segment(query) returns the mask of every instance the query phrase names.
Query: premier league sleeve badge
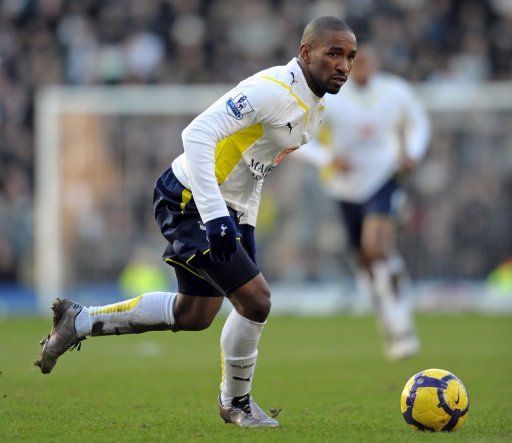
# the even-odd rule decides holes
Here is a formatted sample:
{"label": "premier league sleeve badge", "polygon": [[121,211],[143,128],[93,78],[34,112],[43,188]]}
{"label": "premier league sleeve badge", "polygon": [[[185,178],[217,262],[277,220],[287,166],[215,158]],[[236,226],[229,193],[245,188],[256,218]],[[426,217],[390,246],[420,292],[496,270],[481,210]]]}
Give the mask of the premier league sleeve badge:
{"label": "premier league sleeve badge", "polygon": [[241,92],[233,98],[229,98],[226,102],[226,109],[228,114],[238,120],[244,119],[243,116],[249,113],[254,111],[254,110],[245,94]]}

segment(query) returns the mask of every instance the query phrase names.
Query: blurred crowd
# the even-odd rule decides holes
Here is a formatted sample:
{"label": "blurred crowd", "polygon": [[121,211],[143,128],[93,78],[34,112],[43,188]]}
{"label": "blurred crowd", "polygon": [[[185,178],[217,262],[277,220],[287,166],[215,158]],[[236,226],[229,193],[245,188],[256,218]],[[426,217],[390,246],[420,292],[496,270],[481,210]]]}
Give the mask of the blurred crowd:
{"label": "blurred crowd", "polygon": [[[197,83],[210,82],[233,83],[262,68],[285,63],[297,53],[297,46],[305,22],[322,15],[335,15],[345,18],[361,39],[374,41],[381,57],[383,68],[413,81],[435,82],[440,81],[468,82],[509,79],[512,73],[512,2],[507,0],[265,0],[2,0],[0,4],[0,282],[31,283],[33,278],[34,122],[34,97],[39,88],[56,84]],[[450,145],[455,142],[485,140],[485,125],[476,125],[471,133],[447,140],[441,136],[436,151],[440,157],[454,155]],[[470,204],[459,210],[449,199],[443,206],[452,219],[472,217],[472,211],[479,211],[478,207]],[[454,240],[475,235],[465,223],[456,233]],[[422,247],[432,247],[431,239],[425,238]],[[437,253],[443,256],[443,249],[440,244]]]}

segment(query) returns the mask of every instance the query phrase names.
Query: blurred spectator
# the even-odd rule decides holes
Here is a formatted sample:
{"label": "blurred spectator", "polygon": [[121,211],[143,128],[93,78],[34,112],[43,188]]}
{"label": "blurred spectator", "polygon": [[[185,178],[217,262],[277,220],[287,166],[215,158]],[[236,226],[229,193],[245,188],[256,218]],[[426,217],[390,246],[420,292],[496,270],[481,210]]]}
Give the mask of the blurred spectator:
{"label": "blurred spectator", "polygon": [[[21,281],[29,275],[22,270],[23,264],[32,262],[33,202],[33,97],[38,88],[54,84],[102,84],[200,82],[234,82],[259,69],[274,65],[294,55],[297,41],[306,22],[319,15],[334,14],[343,16],[354,28],[358,36],[373,40],[380,52],[384,68],[414,81],[473,81],[507,79],[512,75],[512,3],[508,0],[378,0],[270,0],[252,1],[230,0],[79,0],[4,0],[0,5],[0,271],[2,279]],[[475,159],[469,159],[468,170],[486,174],[492,193],[492,201],[483,202],[488,188],[473,196],[479,203],[466,198],[459,209],[450,211],[450,202],[442,211],[454,222],[457,217],[465,217],[480,207],[498,223],[503,219],[493,205],[502,204],[497,192],[498,183],[491,184],[507,172],[501,171],[493,178],[495,164],[487,173],[477,168],[483,154],[475,152]],[[458,166],[453,156],[448,158],[449,166],[440,159],[451,155],[440,148],[432,155],[426,170],[447,180],[446,168]],[[446,149],[450,146],[479,138],[471,130],[458,141],[453,135],[439,134],[434,142]],[[482,234],[483,227],[477,223],[458,231],[453,241],[467,243],[467,236]],[[153,140],[177,136],[164,125],[154,123]],[[415,214],[417,223],[430,235],[428,210],[421,208]],[[451,190],[456,200],[474,191],[462,181]],[[425,238],[426,242],[441,264],[446,259],[435,239]],[[481,253],[460,272],[469,276],[483,261]],[[147,166],[150,173],[162,166],[157,153],[147,154],[156,158]],[[479,149],[492,148],[488,139],[480,137]],[[134,134],[134,139],[141,142],[140,149],[148,149],[143,136]],[[511,135],[509,129],[497,145],[502,146]],[[150,210],[147,205],[134,202],[135,208]],[[140,198],[151,199],[139,191]],[[439,272],[446,271],[440,263]]]}

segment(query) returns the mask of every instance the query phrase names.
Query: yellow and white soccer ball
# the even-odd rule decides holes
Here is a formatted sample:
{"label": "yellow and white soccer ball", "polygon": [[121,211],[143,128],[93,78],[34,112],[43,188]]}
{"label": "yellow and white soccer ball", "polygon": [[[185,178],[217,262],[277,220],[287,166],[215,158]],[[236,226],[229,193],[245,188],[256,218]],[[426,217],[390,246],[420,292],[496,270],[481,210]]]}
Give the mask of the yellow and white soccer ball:
{"label": "yellow and white soccer ball", "polygon": [[467,418],[469,403],[468,393],[462,381],[450,372],[440,369],[427,369],[416,374],[408,380],[401,394],[401,411],[406,422],[414,428],[421,430],[440,431],[451,431],[460,427]]}

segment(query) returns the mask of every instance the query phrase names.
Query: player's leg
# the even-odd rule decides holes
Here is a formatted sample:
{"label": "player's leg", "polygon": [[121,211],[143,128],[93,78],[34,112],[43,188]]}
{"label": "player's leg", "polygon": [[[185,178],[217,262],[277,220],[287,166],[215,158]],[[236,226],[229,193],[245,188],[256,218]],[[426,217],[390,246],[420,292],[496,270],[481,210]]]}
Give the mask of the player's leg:
{"label": "player's leg", "polygon": [[[258,344],[270,310],[270,292],[267,284],[261,273],[232,293],[229,298],[234,307],[227,319],[222,332],[221,341],[222,375],[220,401],[220,410],[222,418],[226,421],[242,426],[273,427],[279,426],[274,418],[268,417],[252,398],[250,394],[254,377],[258,353]],[[249,410],[250,414],[243,413]]]}
{"label": "player's leg", "polygon": [[[75,347],[88,336],[96,336],[130,334],[161,330],[189,330],[193,331],[205,329],[211,324],[222,303],[222,298],[217,290],[202,279],[184,270],[176,269],[179,293],[161,292],[146,293],[132,299],[108,305],[87,307],[69,300],[57,299],[52,306],[54,313],[53,326],[49,335],[42,340],[43,347],[40,360],[34,363],[40,368],[42,373],[50,373],[60,356],[69,349]],[[199,295],[187,295],[191,293]]]}
{"label": "player's leg", "polygon": [[166,292],[153,292],[140,295],[132,299],[104,306],[86,307],[70,300],[58,299],[52,304],[53,316],[53,323],[51,333],[40,342],[43,346],[40,359],[34,364],[40,368],[42,373],[50,373],[60,356],[69,349],[77,346],[89,335],[103,335],[137,333],[153,330],[175,329],[175,322],[172,312],[172,308],[177,294]]}
{"label": "player's leg", "polygon": [[219,310],[222,303],[222,297],[220,292],[203,279],[192,274],[188,271],[177,267],[175,271],[178,283],[178,293],[160,292],[147,293],[133,299],[105,306],[84,308],[77,317],[76,326],[78,336],[82,337],[90,335],[95,336],[116,334],[117,335],[169,329],[173,331],[183,330],[194,331],[206,329],[211,323]]}
{"label": "player's leg", "polygon": [[266,282],[261,273],[229,295],[229,299],[234,307],[227,319],[221,335],[221,346],[223,362],[223,378],[221,386],[221,399],[224,404],[231,402],[234,397],[240,397],[248,394],[251,390],[253,378],[258,352],[257,347],[268,315],[270,311],[270,291]]}
{"label": "player's leg", "polygon": [[361,259],[364,268],[368,270],[375,300],[380,324],[386,337],[387,354],[391,358],[396,359],[406,357],[417,352],[419,348],[419,342],[416,336],[412,311],[406,288],[407,277],[404,262],[396,251],[396,222],[394,218],[388,215],[376,214],[370,214],[364,217],[361,244]]}
{"label": "player's leg", "polygon": [[364,213],[364,205],[339,200],[338,205],[339,212],[348,238],[349,250],[348,254],[349,258],[349,264],[354,276],[359,298],[364,297],[369,300],[374,300],[375,296],[371,274],[364,264],[361,253],[361,242]]}
{"label": "player's leg", "polygon": [[205,255],[196,266],[222,290],[233,304],[233,308],[228,317],[223,328],[220,341],[221,347],[222,371],[221,393],[219,398],[221,416],[226,422],[245,427],[273,427],[278,426],[277,421],[267,416],[250,396],[258,353],[258,344],[268,315],[270,311],[270,291],[268,285],[256,266],[251,260],[239,244],[231,265],[213,263]]}
{"label": "player's leg", "polygon": [[195,296],[182,294],[178,294],[174,307],[175,324],[176,330],[187,331],[198,331],[206,329],[210,326],[221,307],[223,300],[223,296],[213,297]]}

